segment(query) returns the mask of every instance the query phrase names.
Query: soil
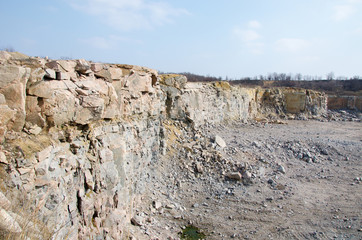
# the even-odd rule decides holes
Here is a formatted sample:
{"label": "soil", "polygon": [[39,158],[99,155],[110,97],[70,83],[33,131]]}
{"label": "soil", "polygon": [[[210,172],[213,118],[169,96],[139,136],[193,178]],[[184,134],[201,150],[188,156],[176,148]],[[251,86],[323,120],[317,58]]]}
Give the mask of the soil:
{"label": "soil", "polygon": [[[133,226],[130,230],[135,239],[179,239],[183,228],[191,225],[196,227],[210,239],[362,239],[362,122],[335,121],[327,122],[311,120],[309,121],[286,121],[282,124],[260,123],[230,123],[226,125],[206,126],[197,130],[188,130],[181,125],[176,127],[183,130],[176,134],[176,139],[169,143],[168,150],[164,158],[153,164],[154,175],[150,176],[147,188],[147,196],[143,198],[143,206],[134,212],[143,219],[142,226]],[[214,141],[216,134],[225,141],[226,147],[222,148]],[[176,132],[168,128],[167,136],[173,136]]]}

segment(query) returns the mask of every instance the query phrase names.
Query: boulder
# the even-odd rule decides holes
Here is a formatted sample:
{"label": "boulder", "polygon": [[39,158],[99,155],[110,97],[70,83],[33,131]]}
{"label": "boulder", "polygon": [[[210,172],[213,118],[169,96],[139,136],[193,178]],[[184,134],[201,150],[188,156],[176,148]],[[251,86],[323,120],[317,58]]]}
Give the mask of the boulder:
{"label": "boulder", "polygon": [[92,63],[90,68],[92,68],[90,69],[94,72],[98,72],[104,69],[104,64],[100,63]]}
{"label": "boulder", "polygon": [[112,78],[111,74],[108,70],[102,69],[97,72],[95,72],[95,76],[99,78],[103,78],[106,82],[112,82]]}
{"label": "boulder", "polygon": [[68,73],[64,72],[56,72],[56,79],[59,80],[70,80],[70,75]]}
{"label": "boulder", "polygon": [[186,83],[187,83],[187,79],[185,76],[176,74],[164,74],[160,75],[160,84],[162,84],[167,86],[176,87],[174,88],[180,89],[184,88]]}
{"label": "boulder", "polygon": [[[6,101],[6,105],[12,110],[16,110],[14,117],[9,121],[7,128],[12,130],[19,131],[24,127],[26,114],[25,109],[26,86],[30,75],[30,68],[25,68],[16,66],[8,65],[0,65],[0,92],[4,97]],[[9,111],[7,111],[7,115],[9,115]]]}
{"label": "boulder", "polygon": [[152,92],[153,88],[152,85],[152,81],[151,76],[146,75],[142,75],[137,72],[133,71],[126,79],[125,86],[126,87],[132,92]]}
{"label": "boulder", "polygon": [[122,69],[118,68],[111,67],[110,69],[109,67],[109,71],[111,75],[111,79],[115,81],[119,81],[123,76],[123,74]]}
{"label": "boulder", "polygon": [[90,73],[90,67],[89,63],[85,60],[84,59],[80,59],[76,61],[76,63],[75,70],[80,73],[82,74],[86,74]]}
{"label": "boulder", "polygon": [[56,72],[52,69],[49,68],[45,69],[45,78],[54,80],[55,78],[56,80]]}

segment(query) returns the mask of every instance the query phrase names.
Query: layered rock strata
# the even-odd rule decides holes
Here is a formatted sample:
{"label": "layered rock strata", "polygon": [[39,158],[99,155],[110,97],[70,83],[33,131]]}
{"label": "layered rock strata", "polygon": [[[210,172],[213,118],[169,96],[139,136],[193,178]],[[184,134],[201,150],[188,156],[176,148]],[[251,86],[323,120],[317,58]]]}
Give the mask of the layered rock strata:
{"label": "layered rock strata", "polygon": [[[208,84],[198,83],[187,83],[185,76],[175,75],[159,75],[156,71],[148,68],[128,65],[95,63],[82,60],[51,60],[39,58],[30,58],[18,53],[0,52],[0,156],[2,180],[0,188],[4,195],[0,213],[0,217],[14,223],[0,227],[6,232],[15,234],[27,232],[29,236],[44,238],[51,236],[56,239],[87,239],[107,237],[111,239],[127,238],[127,227],[134,213],[134,207],[140,203],[143,191],[152,181],[149,164],[159,159],[160,154],[165,153],[167,145],[163,123],[164,119],[185,122],[192,128],[208,123],[219,123],[225,121],[244,121],[257,118],[275,118],[302,115],[308,117],[317,117],[326,112],[326,98],[324,94],[313,91],[292,89],[249,89],[231,86],[224,82]],[[8,199],[13,199],[12,204],[6,204]]]}

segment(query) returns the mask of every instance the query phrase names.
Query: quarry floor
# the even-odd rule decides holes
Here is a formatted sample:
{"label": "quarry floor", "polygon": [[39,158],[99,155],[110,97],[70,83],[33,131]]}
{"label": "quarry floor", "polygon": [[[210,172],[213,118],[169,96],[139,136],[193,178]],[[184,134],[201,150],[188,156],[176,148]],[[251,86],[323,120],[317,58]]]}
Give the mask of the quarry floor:
{"label": "quarry floor", "polygon": [[[143,205],[134,211],[141,221],[141,226],[131,226],[130,233],[136,239],[180,239],[180,233],[185,226],[193,225],[206,235],[206,239],[362,239],[362,123],[342,121],[323,122],[314,120],[306,121],[284,121],[284,124],[262,123],[231,123],[227,125],[210,125],[195,131],[183,130],[177,134],[180,138],[170,145],[167,154],[160,160],[152,165],[155,174],[150,177],[146,196],[142,199]],[[216,134],[226,142],[226,147],[222,148],[211,141]],[[248,173],[251,178],[229,179],[230,173]],[[214,158],[204,157],[208,154],[221,156]]]}

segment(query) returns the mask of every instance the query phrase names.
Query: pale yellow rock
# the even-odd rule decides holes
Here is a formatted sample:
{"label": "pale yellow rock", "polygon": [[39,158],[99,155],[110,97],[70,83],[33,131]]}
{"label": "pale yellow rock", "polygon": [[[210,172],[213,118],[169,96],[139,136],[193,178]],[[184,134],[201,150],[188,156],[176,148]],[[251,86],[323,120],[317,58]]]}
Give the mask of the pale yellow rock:
{"label": "pale yellow rock", "polygon": [[135,72],[126,78],[126,81],[125,86],[132,92],[149,92],[152,88],[152,81],[150,76],[143,76],[136,72]]}
{"label": "pale yellow rock", "polygon": [[9,121],[7,126],[8,128],[16,131],[20,131],[23,127],[25,123],[25,119],[26,115],[25,108],[26,86],[30,75],[30,69],[21,67],[4,65],[0,65],[0,93],[5,97],[6,101],[6,105],[11,109],[16,111],[15,116]]}
{"label": "pale yellow rock", "polygon": [[5,154],[1,151],[0,152],[0,163],[9,164],[8,160],[7,159]]}
{"label": "pale yellow rock", "polygon": [[77,64],[75,61],[61,60],[57,60],[58,66],[59,66],[64,70],[68,72],[74,72],[74,69]]}
{"label": "pale yellow rock", "polygon": [[298,113],[302,112],[306,110],[306,93],[304,92],[287,92],[289,93],[285,93],[285,98],[286,108],[287,112],[294,113]]}
{"label": "pale yellow rock", "polygon": [[22,229],[18,223],[6,210],[2,209],[0,209],[0,229],[1,229],[7,232],[16,233],[21,233],[22,231]]}
{"label": "pale yellow rock", "polygon": [[11,56],[8,52],[4,51],[0,51],[0,59],[3,60],[7,60],[11,59]]}
{"label": "pale yellow rock", "polygon": [[98,72],[104,69],[104,64],[100,63],[92,63],[91,66],[91,70],[95,72]]}
{"label": "pale yellow rock", "polygon": [[122,80],[120,79],[124,76],[123,75],[122,69],[118,68],[111,67],[110,69],[109,67],[109,71],[111,75],[112,80],[117,81]]}
{"label": "pale yellow rock", "polygon": [[11,203],[7,198],[1,191],[0,193],[0,207],[4,209],[9,209],[11,207]]}
{"label": "pale yellow rock", "polygon": [[48,146],[48,147],[41,151],[37,153],[36,157],[37,157],[38,162],[42,162],[43,161],[50,157],[51,152],[53,148],[52,146]]}
{"label": "pale yellow rock", "polygon": [[77,87],[76,86],[73,82],[69,81],[58,81],[55,80],[51,81],[43,81],[38,84],[32,86],[28,89],[28,93],[31,95],[44,98],[52,98],[57,90],[73,90]]}

